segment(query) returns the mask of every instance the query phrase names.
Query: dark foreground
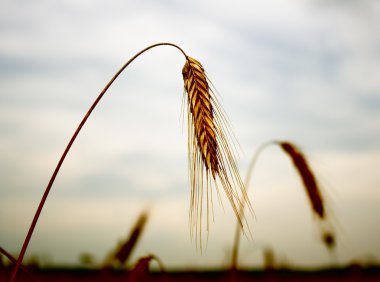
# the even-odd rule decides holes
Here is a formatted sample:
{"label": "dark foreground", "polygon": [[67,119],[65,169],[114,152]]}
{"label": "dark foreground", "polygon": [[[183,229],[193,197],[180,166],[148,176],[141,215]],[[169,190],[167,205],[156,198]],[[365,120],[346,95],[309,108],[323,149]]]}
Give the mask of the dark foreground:
{"label": "dark foreground", "polygon": [[[233,282],[256,281],[280,281],[306,281],[310,282],[319,281],[356,281],[360,282],[373,281],[380,281],[380,267],[369,267],[365,268],[359,267],[348,267],[350,268],[319,270],[321,271],[296,271],[292,270],[262,271],[241,271],[234,273],[226,271],[190,272],[181,271],[162,273],[143,273],[133,274],[122,271],[89,270],[79,269],[55,269],[35,270],[31,271],[33,277],[21,271],[17,277],[16,282],[27,281],[36,281],[43,282],[51,281],[58,282],[79,281],[83,282],[92,281],[90,282],[105,281],[115,282],[124,281],[130,282],[139,281],[161,281],[170,282],[178,281],[182,282],[193,281],[208,281],[215,282],[224,281]],[[3,269],[0,272],[0,281],[5,282],[9,280],[10,269]]]}

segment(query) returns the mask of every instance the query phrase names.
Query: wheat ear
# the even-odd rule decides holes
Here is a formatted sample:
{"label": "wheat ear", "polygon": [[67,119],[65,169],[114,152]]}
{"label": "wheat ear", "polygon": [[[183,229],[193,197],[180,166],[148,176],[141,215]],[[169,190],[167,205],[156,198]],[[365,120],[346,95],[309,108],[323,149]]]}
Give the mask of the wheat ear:
{"label": "wheat ear", "polygon": [[[237,270],[238,256],[240,241],[241,232],[242,232],[240,221],[239,223],[238,220],[235,229],[234,241],[232,250],[231,259],[231,264],[230,268],[232,272],[233,276]],[[253,169],[257,161],[259,156],[261,153],[266,147],[275,143],[275,141],[271,141],[265,143],[261,145],[255,153],[250,162],[248,166],[248,167],[244,183],[246,191],[247,194],[249,188],[252,175],[254,169]],[[244,216],[245,210],[245,201],[241,201],[239,209],[241,215]]]}
{"label": "wheat ear", "polygon": [[117,246],[116,250],[112,253],[110,257],[107,257],[103,267],[109,267],[113,265],[113,262],[118,262],[119,265],[124,266],[128,264],[128,260],[131,256],[133,251],[136,247],[140,239],[145,228],[148,217],[148,211],[144,210],[137,219],[135,224],[132,229],[127,239]]}
{"label": "wheat ear", "polygon": [[[323,197],[321,192],[317,181],[315,176],[308,163],[303,153],[293,144],[289,142],[277,142],[281,147],[289,156],[300,175],[313,210],[322,222],[326,222],[326,211]],[[333,227],[328,227],[328,229],[322,231],[322,241],[330,251],[334,250],[336,243],[336,237],[335,233],[332,228]]]}
{"label": "wheat ear", "polygon": [[322,195],[320,191],[314,174],[308,164],[306,159],[304,155],[296,146],[289,142],[278,142],[281,147],[288,155],[291,159],[295,167],[299,173],[303,182],[305,188],[312,207],[314,212],[322,219],[325,217],[325,212]]}
{"label": "wheat ear", "polygon": [[221,106],[209,85],[213,85],[209,81],[203,67],[200,62],[193,58],[188,56],[182,71],[184,82],[184,89],[187,94],[188,108],[188,124],[189,170],[191,186],[191,197],[189,217],[189,221],[191,228],[191,234],[199,238],[199,242],[202,243],[202,223],[204,203],[202,198],[206,196],[207,232],[209,227],[210,210],[213,208],[212,191],[212,186],[215,186],[219,198],[219,191],[218,186],[221,185],[230,203],[240,225],[243,226],[244,221],[244,217],[238,208],[240,205],[241,201],[247,202],[252,211],[252,209],[247,196],[244,185],[239,174],[235,160],[234,154],[229,145],[231,141],[226,138],[231,135],[229,131],[230,129]]}
{"label": "wheat ear", "polygon": [[[281,147],[285,153],[289,156],[301,177],[308,197],[314,212],[319,218],[320,220],[324,220],[326,217],[324,202],[316,178],[307,161],[303,153],[292,143],[285,141],[278,141],[274,140],[265,143],[261,145],[252,158],[248,167],[245,183],[246,191],[248,190],[254,167],[261,152],[267,147],[271,145],[277,145]],[[238,253],[240,241],[241,229],[239,221],[236,226],[231,262],[231,270],[237,270]],[[322,234],[322,239],[326,246],[331,249],[335,246],[335,236],[333,231],[327,231]],[[244,217],[244,202],[241,203],[240,212]]]}
{"label": "wheat ear", "polygon": [[[316,178],[308,163],[306,158],[300,149],[299,149],[293,144],[289,142],[277,142],[281,147],[289,156],[300,175],[313,210],[316,215],[317,215],[321,222],[326,222],[326,211],[323,197],[321,192]],[[322,231],[322,241],[331,252],[335,248],[336,242],[335,232],[333,231],[332,227],[328,227],[328,229]]]}

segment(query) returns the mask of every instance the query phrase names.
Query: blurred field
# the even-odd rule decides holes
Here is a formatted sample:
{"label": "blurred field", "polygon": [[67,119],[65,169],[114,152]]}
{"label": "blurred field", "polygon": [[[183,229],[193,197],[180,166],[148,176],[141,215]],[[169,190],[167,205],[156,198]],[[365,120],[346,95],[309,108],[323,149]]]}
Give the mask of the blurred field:
{"label": "blurred field", "polygon": [[[164,281],[168,282],[173,281],[179,281],[183,282],[192,281],[234,281],[238,282],[251,281],[379,281],[380,277],[380,267],[376,266],[368,267],[362,267],[358,265],[352,265],[345,268],[334,268],[315,271],[309,270],[303,270],[251,271],[239,271],[234,276],[231,272],[225,271],[209,271],[205,272],[189,271],[182,271],[168,272],[163,274],[155,272],[147,273],[139,276],[137,280],[131,279],[127,271],[122,271],[90,270],[88,269],[52,269],[36,270],[32,273],[39,282],[52,281],[83,281],[132,281]],[[6,281],[10,273],[10,268],[1,270],[0,275],[1,281]],[[20,271],[17,281],[34,281]]]}

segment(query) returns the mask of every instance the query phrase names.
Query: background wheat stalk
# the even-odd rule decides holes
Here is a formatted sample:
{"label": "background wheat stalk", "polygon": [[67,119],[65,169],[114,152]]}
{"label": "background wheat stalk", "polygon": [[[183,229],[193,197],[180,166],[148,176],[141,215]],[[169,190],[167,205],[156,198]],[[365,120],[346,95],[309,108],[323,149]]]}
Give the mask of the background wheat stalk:
{"label": "background wheat stalk", "polygon": [[124,268],[128,263],[129,259],[131,256],[138,243],[141,239],[143,233],[148,219],[148,214],[149,216],[148,210],[143,210],[140,214],[130,232],[129,236],[124,240],[118,243],[117,247],[106,257],[103,263],[102,267],[103,269],[114,268],[118,266]]}
{"label": "background wheat stalk", "polygon": [[[9,259],[12,263],[16,263],[17,260],[8,252],[4,249],[1,246],[0,248],[0,262],[1,260],[1,254],[2,254]],[[37,278],[25,267],[21,265],[20,267],[33,281],[38,282]]]}
{"label": "background wheat stalk", "polygon": [[[190,176],[191,180],[190,221],[190,225],[195,227],[200,232],[202,214],[204,183],[206,188],[207,215],[209,212],[209,201],[213,199],[209,192],[209,188],[211,184],[210,173],[215,184],[218,179],[220,181],[238,219],[239,224],[243,226],[243,217],[237,208],[241,202],[237,191],[242,192],[242,199],[247,200],[244,186],[241,180],[231,151],[227,140],[224,133],[226,129],[224,127],[225,119],[222,114],[221,108],[209,88],[204,70],[200,63],[187,55],[181,48],[174,44],[170,43],[157,43],[142,50],[135,55],[126,63],[121,68],[111,79],[95,100],[82,120],[73,135],[65,149],[50,179],[37,209],[21,250],[14,269],[11,275],[10,282],[13,282],[20,267],[28,245],[41,212],[56,177],[70,149],[79,133],[94,109],[112,84],[128,65],[147,50],[159,46],[166,45],[174,47],[181,51],[186,58],[186,62],[183,71],[185,89],[188,94],[189,110],[189,140]],[[238,189],[233,188],[235,184]],[[205,183],[203,177],[205,176]]]}
{"label": "background wheat stalk", "polygon": [[[252,158],[248,168],[245,183],[246,190],[248,189],[253,171],[254,166],[256,163],[259,156],[264,149],[270,145],[277,145],[281,147],[284,152],[288,155],[301,178],[307,195],[313,211],[321,221],[326,219],[326,213],[324,201],[322,194],[315,176],[307,161],[306,157],[298,147],[292,143],[287,141],[270,141],[261,145]],[[235,271],[237,267],[238,251],[240,239],[241,228],[239,222],[236,226],[234,242],[231,261],[231,269]],[[336,242],[334,232],[331,230],[327,230],[322,232],[322,240],[329,249],[333,249]],[[241,203],[240,210],[240,214],[244,215],[244,202]]]}

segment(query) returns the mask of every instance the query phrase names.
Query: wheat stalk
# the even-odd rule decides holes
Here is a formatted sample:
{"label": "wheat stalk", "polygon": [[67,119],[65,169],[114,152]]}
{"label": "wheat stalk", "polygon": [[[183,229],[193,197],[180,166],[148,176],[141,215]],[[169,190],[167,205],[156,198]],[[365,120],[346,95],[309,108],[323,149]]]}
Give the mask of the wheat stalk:
{"label": "wheat stalk", "polygon": [[[226,129],[226,120],[216,99],[209,87],[205,73],[200,63],[187,55],[180,47],[171,43],[158,43],[141,50],[128,61],[121,68],[111,79],[95,100],[82,120],[71,138],[62,155],[50,179],[34,216],[10,279],[13,282],[20,267],[28,245],[46,200],[58,173],[70,149],[90,115],[109,88],[116,79],[132,61],[148,50],[158,46],[167,45],[177,48],[187,58],[183,71],[185,89],[188,94],[189,108],[189,142],[190,176],[191,180],[190,225],[195,227],[201,235],[201,223],[203,202],[204,180],[206,188],[207,215],[209,212],[209,200],[212,206],[212,192],[208,190],[211,185],[211,176],[216,186],[217,180],[221,183],[241,226],[243,226],[243,216],[237,208],[241,202],[239,198],[241,193],[244,200],[248,202],[244,186],[241,180],[234,160],[234,156],[229,147],[228,141],[225,135]],[[207,216],[207,231],[208,229],[209,216]]]}
{"label": "wheat stalk", "polygon": [[[325,202],[323,198],[316,178],[313,172],[308,163],[306,158],[300,149],[299,149],[293,144],[289,142],[277,142],[281,147],[289,156],[300,175],[313,210],[320,220],[326,222],[326,213]],[[330,228],[331,230],[322,231],[322,240],[323,242],[329,250],[334,250],[336,243],[335,232]]]}
{"label": "wheat stalk", "polygon": [[185,93],[187,93],[188,109],[188,124],[189,170],[191,186],[191,197],[189,217],[189,221],[191,228],[191,234],[199,238],[200,245],[202,242],[202,226],[203,210],[204,206],[203,197],[206,196],[206,211],[207,222],[206,227],[208,232],[209,228],[210,209],[212,211],[213,199],[212,186],[215,186],[219,198],[219,184],[221,185],[230,203],[240,225],[243,226],[244,221],[244,217],[238,208],[242,201],[247,202],[250,208],[251,208],[244,186],[239,174],[235,160],[234,154],[229,145],[230,140],[227,140],[227,136],[231,136],[229,132],[229,128],[221,106],[209,85],[210,84],[204,69],[200,62],[193,58],[188,56],[182,71],[184,82]]}
{"label": "wheat stalk", "polygon": [[[240,242],[240,238],[242,230],[240,222],[237,222],[235,230],[234,240],[231,257],[231,265],[230,269],[232,272],[233,278],[236,273],[238,260],[238,255]],[[244,183],[245,185],[246,193],[248,192],[248,188],[249,188],[252,175],[254,169],[253,169],[257,161],[259,156],[264,149],[275,142],[271,141],[265,143],[261,145],[255,153],[250,162],[248,166],[248,167]],[[241,215],[244,216],[245,210],[245,204],[243,200],[240,204],[239,210]]]}
{"label": "wheat stalk", "polygon": [[[16,263],[17,261],[11,254],[1,247],[0,248],[0,255],[2,254],[8,258],[12,263]],[[38,282],[37,278],[25,267],[21,265],[21,267],[20,267],[33,281]],[[0,257],[0,263],[1,261],[1,255]]]}
{"label": "wheat stalk", "polygon": [[[270,141],[261,145],[252,158],[248,167],[245,183],[246,190],[248,190],[254,167],[261,152],[267,147],[271,145],[279,145],[285,153],[289,156],[298,172],[300,175],[313,210],[320,220],[326,220],[326,215],[324,201],[315,176],[308,163],[303,153],[292,143],[285,141]],[[231,270],[237,270],[238,251],[240,242],[241,227],[239,221],[236,226],[231,261]],[[324,243],[329,249],[333,249],[336,243],[335,236],[333,231],[327,231],[322,234],[322,239]],[[240,207],[240,214],[244,215],[244,200]]]}

